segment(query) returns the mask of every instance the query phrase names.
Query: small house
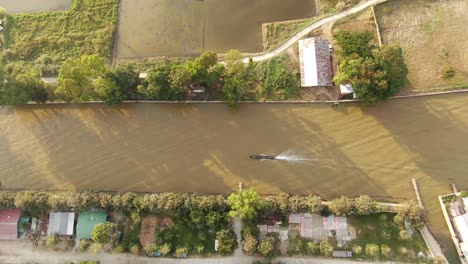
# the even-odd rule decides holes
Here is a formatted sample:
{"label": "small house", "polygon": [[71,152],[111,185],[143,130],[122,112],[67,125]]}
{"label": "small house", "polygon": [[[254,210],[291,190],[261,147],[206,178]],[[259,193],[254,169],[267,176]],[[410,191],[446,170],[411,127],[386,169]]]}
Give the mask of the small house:
{"label": "small house", "polygon": [[58,84],[58,78],[56,77],[42,77],[41,79],[44,83],[49,84]]}
{"label": "small house", "polygon": [[92,232],[95,226],[98,224],[106,223],[107,219],[107,213],[97,211],[99,212],[84,212],[79,214],[78,221],[76,229],[76,237],[78,240],[85,239],[91,239]]}
{"label": "small house", "polygon": [[49,214],[49,222],[47,232],[48,235],[54,234],[56,235],[73,236],[74,232],[75,213],[71,212],[53,212]]}
{"label": "small house", "polygon": [[139,73],[139,78],[142,79],[146,79],[148,75],[148,73],[146,72],[143,72]]}
{"label": "small house", "polygon": [[332,86],[332,78],[333,80],[330,53],[330,45],[327,40],[319,38],[309,38],[307,39],[299,40],[299,53],[301,77],[301,87],[326,86]]}
{"label": "small house", "polygon": [[344,96],[348,97],[352,96],[353,99],[356,99],[357,97],[351,84],[341,84],[340,87],[340,91],[341,97],[345,97]]}
{"label": "small house", "polygon": [[18,227],[19,221],[21,214],[21,210],[16,208],[14,209],[1,209],[0,212],[0,240],[16,240],[18,237]]}

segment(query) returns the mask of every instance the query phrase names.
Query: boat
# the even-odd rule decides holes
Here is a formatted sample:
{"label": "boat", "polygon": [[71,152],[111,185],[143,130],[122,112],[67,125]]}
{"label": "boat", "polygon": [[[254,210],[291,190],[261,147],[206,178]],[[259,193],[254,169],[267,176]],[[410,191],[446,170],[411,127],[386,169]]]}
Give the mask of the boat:
{"label": "boat", "polygon": [[250,155],[249,157],[253,159],[260,160],[275,160],[276,158],[277,157],[273,155],[257,154],[255,155]]}

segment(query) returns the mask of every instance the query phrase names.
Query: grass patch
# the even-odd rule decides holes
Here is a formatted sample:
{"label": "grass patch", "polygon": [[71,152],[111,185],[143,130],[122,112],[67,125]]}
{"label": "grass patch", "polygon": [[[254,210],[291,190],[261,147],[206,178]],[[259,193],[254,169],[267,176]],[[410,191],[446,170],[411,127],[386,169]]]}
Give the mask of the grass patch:
{"label": "grass patch", "polygon": [[5,19],[4,43],[2,50],[4,57],[10,61],[23,61],[39,63],[37,60],[44,60],[44,58],[50,62],[60,64],[66,59],[71,58],[77,58],[82,55],[87,54],[96,54],[110,60],[112,55],[113,39],[116,26],[118,5],[118,0],[74,0],[71,9],[63,12],[48,12],[29,14],[20,14],[9,16]]}
{"label": "grass patch", "polygon": [[[393,221],[394,214],[388,213],[381,213],[379,214],[364,216],[355,216],[349,217],[350,224],[356,228],[357,235],[357,239],[352,241],[352,247],[360,246],[363,249],[369,244],[374,244],[380,246],[380,251],[379,258],[403,261],[416,261],[418,252],[428,253],[426,247],[421,235],[417,230],[409,239],[402,238],[400,234],[400,226]],[[361,254],[355,254],[356,257],[365,258],[369,258],[365,254],[365,250],[363,250]]]}
{"label": "grass patch", "polygon": [[265,36],[263,45],[265,51],[270,51],[278,47],[300,31],[323,17],[316,17],[312,18],[309,18],[297,20],[289,21],[268,23],[263,25],[264,27]]}
{"label": "grass patch", "polygon": [[185,213],[187,214],[182,214],[173,219],[173,225],[169,228],[162,230],[163,231],[157,230],[155,233],[155,241],[160,242],[157,244],[162,244],[166,243],[170,244],[172,249],[184,247],[191,253],[200,254],[216,254],[214,246],[217,231],[230,228],[226,212],[220,214],[222,217],[217,220],[215,225],[208,225],[205,216],[197,213],[197,215]]}

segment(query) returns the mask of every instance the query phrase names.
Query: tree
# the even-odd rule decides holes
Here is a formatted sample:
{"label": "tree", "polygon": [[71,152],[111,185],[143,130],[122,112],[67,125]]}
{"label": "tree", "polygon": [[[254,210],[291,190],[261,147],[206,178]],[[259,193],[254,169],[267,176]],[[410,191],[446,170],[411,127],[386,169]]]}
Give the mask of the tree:
{"label": "tree", "polygon": [[387,92],[383,94],[384,98],[395,95],[405,83],[408,72],[408,69],[404,59],[403,52],[402,48],[394,44],[391,45],[385,45],[378,49],[374,50],[373,55],[378,64],[379,64],[386,73],[386,75],[388,82],[388,87]]}
{"label": "tree", "polygon": [[178,100],[182,100],[185,95],[188,91],[191,83],[191,76],[189,72],[187,71],[185,67],[181,66],[175,66],[171,71],[169,75],[169,81],[172,93],[176,96]]}
{"label": "tree", "polygon": [[243,244],[243,248],[245,253],[250,255],[256,252],[258,241],[253,235],[249,234],[248,234],[244,236],[242,244]]}
{"label": "tree", "polygon": [[394,217],[394,221],[400,225],[401,226],[405,226],[405,221],[408,221],[413,227],[417,228],[421,228],[424,226],[426,219],[425,213],[422,207],[421,207],[413,201],[412,201],[402,204],[396,208],[398,214]]}
{"label": "tree", "polygon": [[0,191],[0,209],[7,208],[11,208],[15,206],[15,193],[10,192],[6,192],[2,191],[1,193]]}
{"label": "tree", "polygon": [[105,244],[106,244],[112,241],[114,230],[114,224],[109,222],[105,222],[107,223],[103,223],[95,225],[93,230],[91,236],[93,240],[94,241],[98,243]]}
{"label": "tree", "polygon": [[144,88],[139,88],[139,92],[143,94],[146,98],[150,99],[154,99],[169,100],[171,97],[171,89],[169,81],[169,76],[171,72],[171,66],[169,61],[166,60],[161,63],[153,67],[148,71],[148,75],[145,81],[147,85],[143,86]]}
{"label": "tree", "polygon": [[235,106],[238,100],[242,98],[248,91],[252,83],[252,80],[250,80],[251,70],[247,70],[252,67],[246,68],[242,60],[242,53],[237,50],[229,50],[224,58],[225,66],[225,71],[223,91],[225,95],[227,101],[229,106]]}
{"label": "tree", "polygon": [[269,258],[273,257],[274,251],[274,238],[270,237],[267,238],[261,241],[258,247],[258,251],[264,256],[268,258]]}
{"label": "tree", "polygon": [[95,91],[97,95],[109,105],[114,105],[119,103],[125,99],[125,95],[115,81],[112,73],[108,72],[103,76],[97,79],[94,83]]}
{"label": "tree", "polygon": [[321,241],[319,245],[320,251],[324,256],[331,256],[333,251],[333,246],[327,241]]}
{"label": "tree", "polygon": [[230,209],[229,215],[232,217],[238,217],[244,220],[254,219],[257,215],[257,211],[261,206],[261,200],[259,195],[252,189],[244,189],[236,193],[232,193],[227,199],[227,203],[231,210]]}
{"label": "tree", "polygon": [[316,196],[310,195],[306,197],[306,201],[305,202],[309,211],[312,213],[319,213],[323,210],[324,206],[322,201],[320,197],[318,196]]}
{"label": "tree", "polygon": [[46,242],[46,246],[50,248],[53,248],[57,246],[59,242],[59,240],[57,236],[53,234],[48,236],[47,235]]}
{"label": "tree", "polygon": [[331,201],[330,202],[328,206],[332,213],[338,216],[342,216],[349,215],[353,214],[355,208],[354,207],[354,200],[351,198],[347,198],[349,197],[342,196],[342,197],[335,199]]}
{"label": "tree", "polygon": [[357,55],[361,57],[367,57],[371,55],[371,52],[369,48],[369,41],[373,38],[372,33],[368,31],[360,32],[338,31],[332,36],[336,39],[337,43],[340,48],[338,51],[340,57],[346,57],[354,55]]}
{"label": "tree", "polygon": [[228,230],[226,229],[220,231],[216,233],[216,238],[218,241],[218,252],[222,255],[228,255],[232,254],[237,244],[236,237],[232,230]]}
{"label": "tree", "polygon": [[366,244],[365,249],[366,254],[371,257],[375,257],[379,256],[380,250],[378,245],[374,244]]}
{"label": "tree", "polygon": [[350,32],[340,31],[334,35],[340,48],[339,53],[339,70],[337,74],[334,78],[334,82],[340,84],[351,84],[358,98],[362,99],[365,103],[370,104],[387,98],[396,94],[405,83],[408,70],[404,60],[402,49],[396,45],[385,45],[381,48],[369,47],[368,43],[372,36],[369,32]]}
{"label": "tree", "polygon": [[106,66],[101,58],[96,55],[85,55],[78,59],[69,59],[65,61],[60,70],[58,81],[58,86],[56,90],[56,94],[64,98],[65,100],[73,102],[79,102],[91,100],[96,98],[93,81],[98,77],[104,74],[107,70]]}
{"label": "tree", "polygon": [[376,201],[372,200],[369,196],[365,195],[361,195],[360,197],[356,198],[354,202],[356,213],[356,214],[361,215],[368,215],[375,214],[378,210],[378,205]]}

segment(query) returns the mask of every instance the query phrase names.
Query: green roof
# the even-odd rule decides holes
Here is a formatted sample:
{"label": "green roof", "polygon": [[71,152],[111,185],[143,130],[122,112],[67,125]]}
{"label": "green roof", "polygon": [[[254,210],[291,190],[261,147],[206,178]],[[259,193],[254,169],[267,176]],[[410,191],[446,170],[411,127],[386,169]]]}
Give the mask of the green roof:
{"label": "green roof", "polygon": [[76,229],[76,236],[79,240],[84,239],[91,239],[91,235],[95,225],[101,223],[105,223],[107,219],[107,213],[103,212],[83,212],[79,214],[79,216],[78,221]]}

